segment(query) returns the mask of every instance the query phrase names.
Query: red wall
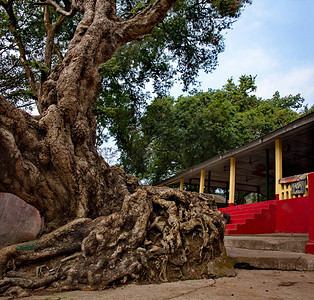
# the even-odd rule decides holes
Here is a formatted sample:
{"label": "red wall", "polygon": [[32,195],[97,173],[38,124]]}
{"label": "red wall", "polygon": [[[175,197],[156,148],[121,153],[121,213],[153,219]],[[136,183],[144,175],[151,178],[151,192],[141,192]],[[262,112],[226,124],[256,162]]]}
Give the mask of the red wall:
{"label": "red wall", "polygon": [[309,241],[306,246],[306,253],[314,254],[314,173],[310,173],[308,176],[308,184],[309,196],[307,197],[297,198],[286,200],[277,201],[276,229],[277,232],[296,233],[309,233]]}
{"label": "red wall", "polygon": [[276,227],[276,232],[291,233],[309,233],[309,197],[299,197],[301,198],[296,198],[284,200],[277,201]]}
{"label": "red wall", "polygon": [[308,174],[308,178],[309,198],[309,214],[308,212],[309,220],[309,242],[306,246],[306,252],[309,253],[314,254],[314,173],[310,173],[312,174]]}
{"label": "red wall", "polygon": [[[276,223],[274,232],[291,233],[309,233],[309,241],[306,246],[306,253],[314,254],[314,172],[309,174],[308,175],[308,184],[309,196],[305,197],[296,198],[285,200],[278,200],[278,195],[276,195],[276,201],[268,201],[271,202],[276,202],[276,216],[273,215],[274,220],[275,218]],[[262,204],[257,203],[253,204],[241,205],[234,207],[235,210],[257,206]],[[228,208],[219,209],[223,212],[229,213],[228,209],[234,209],[232,207]],[[266,222],[263,220],[263,225]]]}

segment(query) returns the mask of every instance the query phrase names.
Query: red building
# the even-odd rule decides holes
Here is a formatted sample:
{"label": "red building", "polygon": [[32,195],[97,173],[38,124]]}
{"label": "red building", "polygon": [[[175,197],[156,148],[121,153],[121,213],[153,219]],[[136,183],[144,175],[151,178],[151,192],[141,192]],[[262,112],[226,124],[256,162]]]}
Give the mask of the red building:
{"label": "red building", "polygon": [[309,233],[309,241],[306,247],[306,252],[314,254],[314,112],[250,143],[196,165],[159,183],[158,186],[178,184],[180,189],[193,190],[197,189],[201,193],[225,192],[226,204],[220,210],[231,215],[231,223],[227,225],[225,234],[251,234],[274,233]]}

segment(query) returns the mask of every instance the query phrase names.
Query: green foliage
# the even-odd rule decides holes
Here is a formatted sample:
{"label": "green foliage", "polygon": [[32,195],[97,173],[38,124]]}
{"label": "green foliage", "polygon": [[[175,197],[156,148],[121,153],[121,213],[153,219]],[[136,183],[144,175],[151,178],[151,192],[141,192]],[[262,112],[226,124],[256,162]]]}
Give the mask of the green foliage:
{"label": "green foliage", "polygon": [[[97,119],[102,128],[99,128],[99,142],[111,136],[115,138],[119,147],[128,142],[129,131],[135,127],[139,126],[139,120],[147,103],[151,100],[150,95],[147,91],[147,86],[159,97],[166,96],[169,89],[176,80],[183,83],[186,91],[192,85],[196,83],[195,79],[201,69],[209,72],[216,67],[218,55],[224,48],[222,31],[231,27],[232,23],[238,18],[244,5],[250,1],[223,0],[209,1],[187,0],[178,0],[173,7],[166,18],[157,26],[153,29],[150,35],[123,46],[110,61],[106,62],[100,69],[103,79],[101,90],[98,99],[96,109],[98,113]],[[119,10],[119,14],[123,19],[128,16],[127,12],[132,7],[136,7],[137,11],[142,9],[143,1],[122,1]]]}
{"label": "green foliage", "polygon": [[[30,85],[20,59],[21,53],[21,49],[18,44],[17,37],[18,37],[25,50],[26,63],[34,75],[36,81],[39,82],[43,80],[42,75],[44,71],[48,75],[58,62],[58,57],[55,52],[52,58],[52,68],[48,68],[44,63],[44,58],[46,38],[46,29],[44,23],[44,19],[43,6],[35,5],[33,1],[17,0],[11,2],[15,20],[12,27],[12,18],[10,19],[8,13],[0,4],[0,93],[6,97],[10,102],[19,107],[26,107],[30,108],[37,96],[31,92]],[[58,31],[55,38],[54,43],[59,50],[61,54],[65,53],[68,44],[73,35],[75,29],[79,19],[79,14],[74,18],[69,18],[65,19]],[[53,8],[49,8],[51,22],[55,22],[59,15],[55,12]]]}
{"label": "green foliage", "polygon": [[[170,88],[176,80],[181,81],[186,89],[194,83],[200,69],[210,72],[216,67],[218,54],[224,49],[222,32],[231,27],[232,23],[238,18],[243,8],[251,0],[177,0],[165,19],[152,30],[151,34],[125,45],[107,62],[100,69],[103,79],[96,107],[99,130],[99,142],[111,136],[124,143],[130,129],[137,125],[146,105],[151,99],[146,91],[149,83],[152,91],[159,96],[165,96]],[[37,83],[45,81],[60,59],[60,54],[64,56],[68,44],[81,17],[79,14],[64,19],[54,38],[54,45],[58,52],[54,50],[51,65],[45,65],[45,55],[47,35],[44,19],[44,5],[34,5],[34,1],[24,0],[17,0],[9,3],[16,19],[15,26],[11,26],[9,14],[5,7],[6,0],[0,3],[0,91],[9,101],[18,106],[27,106],[35,101],[37,96],[31,90],[25,70],[20,60],[21,50],[18,46],[16,35],[20,38],[25,50],[27,65],[34,76]],[[129,0],[116,0],[117,15],[123,20],[128,20],[155,1]],[[49,6],[49,18],[51,24],[55,24],[60,16],[53,7]],[[58,5],[69,11],[71,2],[57,0]]]}
{"label": "green foliage", "polygon": [[148,179],[151,183],[155,183],[167,177],[217,155],[249,142],[289,123],[300,116],[294,109],[300,109],[304,100],[300,95],[283,97],[276,91],[273,98],[264,100],[259,98],[252,94],[256,89],[254,76],[241,76],[237,86],[231,78],[221,90],[210,90],[206,92],[197,93],[189,97],[180,97],[176,100],[167,97],[157,98],[149,105],[137,128],[129,131],[127,144],[118,144],[122,151],[121,162],[123,167],[128,171],[142,178]]}

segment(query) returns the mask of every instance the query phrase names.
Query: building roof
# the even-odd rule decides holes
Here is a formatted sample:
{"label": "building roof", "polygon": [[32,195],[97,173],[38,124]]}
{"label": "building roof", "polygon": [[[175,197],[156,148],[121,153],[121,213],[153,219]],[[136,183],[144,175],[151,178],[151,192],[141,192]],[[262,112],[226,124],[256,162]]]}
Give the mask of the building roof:
{"label": "building roof", "polygon": [[274,143],[276,139],[281,139],[283,147],[283,177],[311,171],[314,171],[313,143],[314,145],[314,112],[287,125],[249,143],[220,155],[215,156],[210,159],[183,171],[158,183],[157,186],[161,186],[170,185],[176,183],[182,178],[184,178],[184,183],[198,184],[201,170],[206,169],[206,182],[210,178],[210,186],[215,187],[226,188],[229,181],[229,164],[231,156],[236,158],[236,188],[240,190],[253,191],[263,191],[264,182],[266,162],[266,149],[269,153],[270,171],[271,176],[274,170]]}

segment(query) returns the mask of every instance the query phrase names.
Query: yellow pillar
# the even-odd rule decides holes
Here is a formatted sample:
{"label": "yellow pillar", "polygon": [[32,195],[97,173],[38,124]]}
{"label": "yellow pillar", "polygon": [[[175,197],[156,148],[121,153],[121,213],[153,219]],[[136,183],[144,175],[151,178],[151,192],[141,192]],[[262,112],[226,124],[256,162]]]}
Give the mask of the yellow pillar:
{"label": "yellow pillar", "polygon": [[234,206],[235,194],[235,177],[236,163],[236,159],[235,157],[231,157],[230,162],[230,171],[229,188],[229,206]]}
{"label": "yellow pillar", "polygon": [[200,180],[199,193],[204,193],[205,177],[205,171],[203,168],[201,171]]}
{"label": "yellow pillar", "polygon": [[181,178],[180,181],[180,190],[183,190],[184,188],[184,178]]}
{"label": "yellow pillar", "polygon": [[281,190],[281,184],[279,184],[279,181],[282,177],[282,142],[280,139],[276,139],[278,140],[275,140],[275,182],[276,190],[275,192],[277,196],[276,197],[280,196],[279,197],[280,200]]}

